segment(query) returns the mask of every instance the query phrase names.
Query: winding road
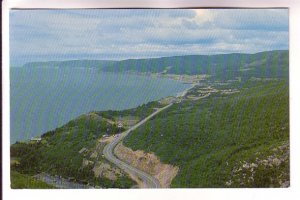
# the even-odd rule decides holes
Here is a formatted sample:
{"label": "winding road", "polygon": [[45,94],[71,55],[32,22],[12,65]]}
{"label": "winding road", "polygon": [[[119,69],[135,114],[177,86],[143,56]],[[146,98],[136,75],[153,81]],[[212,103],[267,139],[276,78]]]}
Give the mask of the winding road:
{"label": "winding road", "polygon": [[146,188],[159,188],[161,187],[159,181],[154,177],[134,167],[119,159],[115,156],[113,152],[115,148],[129,133],[137,128],[142,125],[150,119],[157,114],[173,105],[173,103],[171,103],[166,106],[158,109],[150,115],[129,129],[116,136],[113,141],[105,146],[103,152],[105,158],[116,165],[123,170],[129,174],[137,177],[142,180],[145,185]]}

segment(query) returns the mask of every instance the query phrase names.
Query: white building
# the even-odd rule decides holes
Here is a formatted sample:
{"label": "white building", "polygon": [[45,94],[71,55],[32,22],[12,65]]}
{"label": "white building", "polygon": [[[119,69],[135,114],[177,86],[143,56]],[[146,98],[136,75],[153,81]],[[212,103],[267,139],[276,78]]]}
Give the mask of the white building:
{"label": "white building", "polygon": [[30,139],[31,141],[40,142],[42,140],[39,136],[39,138],[35,137],[33,137]]}

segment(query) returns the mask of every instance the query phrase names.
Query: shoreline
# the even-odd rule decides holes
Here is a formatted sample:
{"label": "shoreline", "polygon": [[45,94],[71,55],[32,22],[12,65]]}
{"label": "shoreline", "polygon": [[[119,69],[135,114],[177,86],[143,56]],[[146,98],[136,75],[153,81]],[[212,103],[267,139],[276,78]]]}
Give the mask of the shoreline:
{"label": "shoreline", "polygon": [[[69,189],[75,189],[73,188],[82,189],[89,189],[94,188],[96,187],[95,186],[74,181],[71,180],[67,177],[64,178],[60,176],[53,176],[44,172],[34,175],[34,178],[38,180],[42,181],[57,188],[64,189],[62,188]],[[32,142],[37,143],[42,142],[43,138],[42,135],[43,135],[48,132],[45,132],[39,136],[25,141],[17,141],[13,144],[10,145],[13,145],[17,143],[17,142],[21,143],[25,143],[27,144]],[[193,84],[188,88],[187,88],[183,91],[172,96],[177,99],[177,101],[184,97],[187,93],[189,91],[197,85],[198,84]],[[141,118],[134,126],[130,128],[125,130],[125,132],[126,132],[136,126],[144,122],[149,116],[145,118]],[[172,105],[177,102],[175,102],[173,102],[168,105],[161,108],[160,107],[161,111],[168,107]],[[163,98],[153,101],[152,102],[156,102],[160,104],[161,107],[162,105],[159,101],[167,97],[163,97]],[[151,104],[150,109],[156,109],[156,105],[154,108]],[[89,113],[85,113],[81,115],[84,115]],[[156,110],[155,113],[160,111]],[[70,120],[71,121],[76,119],[77,118]],[[55,129],[51,130],[49,131],[54,131]],[[154,114],[152,113],[150,116]],[[69,123],[68,121],[66,124]]]}
{"label": "shoreline", "polygon": [[[172,97],[178,98],[182,97],[190,90],[198,84],[194,83],[190,83],[184,82],[181,80],[174,79],[169,76],[166,74],[168,76],[162,75],[164,76],[157,76],[157,74],[152,72],[150,76],[153,78],[166,79],[170,80],[175,81],[184,85],[191,85],[191,87],[187,88],[182,91],[175,93],[176,94],[166,96],[159,99],[140,104],[136,106],[131,108],[127,108],[118,110],[119,109],[110,110],[112,109],[102,110],[93,110],[86,112],[82,113],[74,118],[71,119],[65,123],[54,128],[43,132],[39,134],[32,136],[29,138],[21,140],[17,140],[12,143],[10,142],[10,146],[11,145],[18,143],[29,143],[29,142],[41,139],[42,135],[48,132],[53,131],[56,129],[61,127],[73,120],[74,120],[82,115],[84,115],[93,112],[97,112],[116,111],[122,111],[134,109],[144,104],[146,104],[152,102],[159,102],[169,96],[174,96]],[[139,73],[133,72],[135,73],[129,72],[106,72],[104,73],[121,74],[129,74],[146,77],[150,75],[146,73]],[[11,137],[10,140],[11,141]]]}
{"label": "shoreline", "polygon": [[177,92],[176,98],[183,97],[187,94],[189,90],[193,89],[194,87],[198,85],[199,84],[191,84],[193,85],[182,92],[178,93]]}

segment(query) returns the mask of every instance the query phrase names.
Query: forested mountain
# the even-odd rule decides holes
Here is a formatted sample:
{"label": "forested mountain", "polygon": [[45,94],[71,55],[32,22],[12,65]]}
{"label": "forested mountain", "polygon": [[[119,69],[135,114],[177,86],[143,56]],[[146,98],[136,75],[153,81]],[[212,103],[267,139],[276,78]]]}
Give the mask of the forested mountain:
{"label": "forested mountain", "polygon": [[[131,133],[125,138],[124,145],[134,150],[141,150],[154,153],[164,162],[179,167],[179,173],[172,182],[171,187],[187,188],[202,187],[287,187],[283,185],[289,180],[289,99],[288,81],[284,80],[280,81],[276,80],[266,82],[250,80],[237,88],[241,91],[231,95],[215,93],[206,98],[192,101],[188,100],[174,105]],[[214,90],[221,90],[217,86]]]}
{"label": "forested mountain", "polygon": [[131,59],[119,61],[87,60],[58,61],[26,63],[23,67],[80,67],[97,68],[102,71],[109,72],[126,72],[149,73],[176,74],[185,74],[189,75],[202,74],[206,74],[211,75],[212,79],[217,79],[226,80],[233,79],[237,77],[249,78],[250,77],[262,77],[266,78],[273,77],[288,77],[288,58],[289,52],[286,50],[278,50],[274,51],[268,51],[252,54],[243,54],[239,53],[212,55],[192,55],[141,59]]}

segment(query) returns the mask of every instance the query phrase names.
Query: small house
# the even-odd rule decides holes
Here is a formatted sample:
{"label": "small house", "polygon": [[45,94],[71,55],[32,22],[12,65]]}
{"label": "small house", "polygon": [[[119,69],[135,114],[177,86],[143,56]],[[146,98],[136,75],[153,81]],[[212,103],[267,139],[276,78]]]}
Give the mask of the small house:
{"label": "small house", "polygon": [[42,140],[40,137],[32,137],[30,140],[30,141],[39,142]]}

